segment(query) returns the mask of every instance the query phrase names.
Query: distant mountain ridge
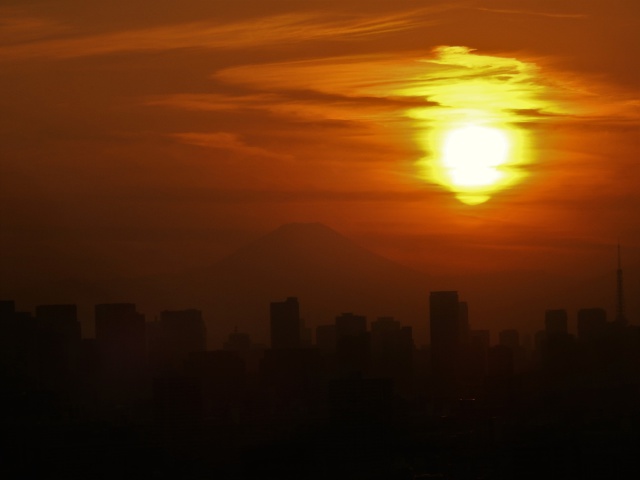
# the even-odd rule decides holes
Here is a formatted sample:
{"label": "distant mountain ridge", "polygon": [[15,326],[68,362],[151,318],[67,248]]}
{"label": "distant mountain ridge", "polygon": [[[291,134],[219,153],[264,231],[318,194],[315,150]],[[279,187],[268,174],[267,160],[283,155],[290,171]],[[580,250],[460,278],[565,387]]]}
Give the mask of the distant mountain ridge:
{"label": "distant mountain ridge", "polygon": [[293,223],[284,225],[250,243],[207,269],[174,277],[171,283],[189,285],[190,292],[181,292],[211,312],[210,327],[213,336],[225,335],[223,329],[235,325],[258,334],[263,339],[267,338],[269,303],[291,296],[298,296],[302,314],[310,326],[332,322],[334,317],[344,311],[354,311],[371,316],[394,315],[408,323],[413,322],[420,308],[424,319],[427,276],[367,250],[325,225],[318,223]]}
{"label": "distant mountain ridge", "polygon": [[356,273],[352,269],[357,266],[360,274],[391,273],[419,277],[425,275],[406,267],[357,245],[351,240],[321,223],[289,223],[281,226],[275,230],[243,247],[217,263],[214,268],[225,270],[242,270],[263,273],[277,279],[286,274],[299,276],[311,271],[317,274],[328,275],[348,275]]}

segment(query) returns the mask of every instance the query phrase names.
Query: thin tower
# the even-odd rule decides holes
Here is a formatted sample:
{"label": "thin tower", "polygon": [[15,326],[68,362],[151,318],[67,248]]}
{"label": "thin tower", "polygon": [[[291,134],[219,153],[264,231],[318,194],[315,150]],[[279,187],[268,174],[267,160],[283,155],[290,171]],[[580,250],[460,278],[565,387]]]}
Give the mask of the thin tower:
{"label": "thin tower", "polygon": [[617,255],[618,259],[617,278],[617,295],[616,316],[615,320],[617,324],[626,325],[627,321],[625,315],[624,301],[623,280],[623,275],[621,263],[621,251],[620,244],[618,241]]}

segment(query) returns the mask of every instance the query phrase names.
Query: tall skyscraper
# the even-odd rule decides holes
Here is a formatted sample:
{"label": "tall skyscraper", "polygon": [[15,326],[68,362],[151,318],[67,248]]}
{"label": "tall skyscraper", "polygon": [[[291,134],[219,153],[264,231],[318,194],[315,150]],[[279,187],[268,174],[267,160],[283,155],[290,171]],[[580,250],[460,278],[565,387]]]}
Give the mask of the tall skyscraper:
{"label": "tall skyscraper", "polygon": [[435,381],[442,386],[452,385],[457,376],[461,351],[461,338],[462,330],[459,299],[457,291],[435,291],[430,293],[430,319],[431,353],[432,371]]}
{"label": "tall skyscraper", "polygon": [[627,321],[625,313],[624,297],[623,278],[623,274],[621,262],[621,250],[620,245],[618,242],[617,255],[618,265],[617,272],[616,311],[615,323],[622,325],[626,325]]}
{"label": "tall skyscraper", "polygon": [[459,335],[460,341],[464,344],[468,343],[469,339],[470,330],[469,319],[469,310],[468,303],[462,300],[459,304],[459,319],[460,323],[459,326],[460,330]]}
{"label": "tall skyscraper", "polygon": [[341,375],[365,374],[369,371],[371,360],[371,337],[367,329],[367,317],[350,313],[344,313],[335,319],[336,341],[336,347],[338,370]]}
{"label": "tall skyscraper", "polygon": [[386,378],[393,378],[397,383],[402,380],[406,383],[411,376],[413,364],[413,352],[414,348],[412,330],[409,326],[403,327],[400,322],[390,317],[381,317],[371,323],[371,339],[372,369],[375,375]]}
{"label": "tall skyscraper", "polygon": [[283,302],[272,302],[270,305],[270,323],[271,345],[272,349],[297,348],[301,347],[301,320],[300,320],[298,299],[295,297],[289,297]]}

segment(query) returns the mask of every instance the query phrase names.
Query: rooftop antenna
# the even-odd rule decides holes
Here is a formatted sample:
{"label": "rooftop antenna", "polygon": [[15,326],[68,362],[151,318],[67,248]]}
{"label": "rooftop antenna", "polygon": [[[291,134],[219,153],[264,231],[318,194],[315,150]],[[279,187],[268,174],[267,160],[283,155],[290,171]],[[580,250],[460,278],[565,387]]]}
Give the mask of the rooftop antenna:
{"label": "rooftop antenna", "polygon": [[621,325],[626,325],[627,321],[625,315],[624,301],[623,280],[623,274],[621,262],[621,250],[620,243],[618,240],[617,251],[617,259],[618,263],[617,272],[617,294],[616,315],[615,322]]}

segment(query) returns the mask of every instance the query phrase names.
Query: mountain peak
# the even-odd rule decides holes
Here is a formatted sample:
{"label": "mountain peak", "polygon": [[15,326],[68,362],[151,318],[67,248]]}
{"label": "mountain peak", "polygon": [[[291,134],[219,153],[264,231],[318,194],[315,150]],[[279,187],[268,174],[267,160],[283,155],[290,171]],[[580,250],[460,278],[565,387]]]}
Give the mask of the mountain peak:
{"label": "mountain peak", "polygon": [[402,271],[404,275],[422,275],[405,266],[400,265],[361,246],[323,223],[316,222],[312,223],[287,223],[266,234],[240,249],[217,264],[237,271],[241,270],[248,272],[262,271],[274,276],[282,275],[288,272],[291,276],[317,278],[324,276],[348,276],[357,272],[369,276],[379,273],[386,277],[390,276],[390,271],[397,275]]}
{"label": "mountain peak", "polygon": [[317,222],[309,223],[296,222],[284,224],[257,240],[258,243],[277,242],[283,244],[288,244],[305,245],[312,248],[314,244],[318,245],[322,244],[340,242],[344,245],[348,244],[355,246],[352,241],[328,226],[322,223]]}
{"label": "mountain peak", "polygon": [[294,222],[281,225],[269,234],[266,236],[273,235],[307,235],[311,236],[316,235],[330,235],[343,237],[338,232],[323,223],[317,222]]}
{"label": "mountain peak", "polygon": [[279,226],[275,231],[282,230],[282,231],[289,230],[328,230],[333,231],[330,227],[320,222],[290,222]]}

